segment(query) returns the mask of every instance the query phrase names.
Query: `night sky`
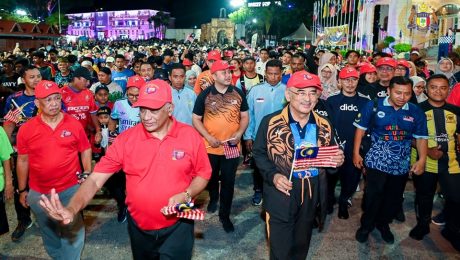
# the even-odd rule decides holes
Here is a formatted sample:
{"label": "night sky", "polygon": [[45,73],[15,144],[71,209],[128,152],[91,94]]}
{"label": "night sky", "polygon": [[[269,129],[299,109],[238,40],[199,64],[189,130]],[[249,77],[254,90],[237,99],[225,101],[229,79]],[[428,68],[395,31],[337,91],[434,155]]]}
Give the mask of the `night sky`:
{"label": "night sky", "polygon": [[176,18],[176,28],[192,28],[195,24],[199,28],[201,24],[209,22],[211,18],[217,18],[219,15],[219,9],[223,7],[227,8],[227,14],[233,11],[232,7],[229,5],[230,0],[136,0],[132,1],[122,0],[95,0],[95,7],[101,7],[107,10],[122,10],[145,9],[150,9],[168,11],[172,12],[172,16]]}

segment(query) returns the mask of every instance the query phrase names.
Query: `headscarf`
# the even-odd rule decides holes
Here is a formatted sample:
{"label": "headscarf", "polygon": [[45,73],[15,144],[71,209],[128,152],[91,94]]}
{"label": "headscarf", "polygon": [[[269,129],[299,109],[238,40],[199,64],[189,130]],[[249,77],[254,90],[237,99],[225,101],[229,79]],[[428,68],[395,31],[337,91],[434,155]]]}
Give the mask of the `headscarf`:
{"label": "headscarf", "polygon": [[[322,99],[326,99],[334,93],[338,92],[339,90],[337,86],[338,86],[337,77],[337,72],[336,67],[329,63],[326,63],[318,68],[318,75],[321,81],[321,82],[323,89],[321,97]],[[331,77],[328,79],[323,78],[321,72],[326,67],[330,69],[332,72]]]}
{"label": "headscarf", "polygon": [[[319,67],[320,67],[328,63],[329,63],[330,59],[334,56],[336,55],[334,54],[329,52],[325,52],[327,53],[324,53],[321,57],[319,61]],[[319,75],[319,72],[318,73]]]}
{"label": "headscarf", "polygon": [[[413,76],[409,78],[412,80],[413,84],[413,89],[415,92],[415,87],[418,83],[423,82],[425,83],[425,87],[426,85],[426,80],[419,76]],[[416,96],[418,104],[428,99],[427,95],[423,92],[420,95]]]}
{"label": "headscarf", "polygon": [[[453,75],[454,67],[453,61],[451,59],[444,57],[442,57],[439,61],[436,67],[435,74],[443,74],[448,78],[450,79]],[[444,61],[445,60],[447,60],[451,65],[451,70],[447,72],[444,72],[440,70],[440,63]]]}
{"label": "headscarf", "polygon": [[197,73],[196,72],[192,70],[188,70],[187,72],[186,70],[185,79],[185,87],[188,87],[192,89],[195,87],[193,86],[188,85],[188,81],[191,76],[193,76],[197,77]]}

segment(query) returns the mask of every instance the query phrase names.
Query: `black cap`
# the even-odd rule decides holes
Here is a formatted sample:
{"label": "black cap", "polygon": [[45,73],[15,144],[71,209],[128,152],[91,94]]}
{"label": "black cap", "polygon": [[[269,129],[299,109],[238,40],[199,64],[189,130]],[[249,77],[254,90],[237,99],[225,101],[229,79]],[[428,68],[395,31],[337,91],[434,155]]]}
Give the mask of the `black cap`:
{"label": "black cap", "polygon": [[101,85],[103,84],[99,85],[95,88],[95,92],[94,92],[95,94],[102,90],[107,90],[105,91],[109,92],[109,90],[107,86],[105,85]]}
{"label": "black cap", "polygon": [[77,67],[79,68],[75,69],[73,76],[74,78],[78,77],[82,77],[88,80],[91,80],[91,75],[89,71],[89,70],[84,67]]}
{"label": "black cap", "polygon": [[105,106],[104,106],[102,107],[101,107],[97,110],[96,115],[100,115],[105,114],[110,115],[111,113],[111,109],[109,107]]}

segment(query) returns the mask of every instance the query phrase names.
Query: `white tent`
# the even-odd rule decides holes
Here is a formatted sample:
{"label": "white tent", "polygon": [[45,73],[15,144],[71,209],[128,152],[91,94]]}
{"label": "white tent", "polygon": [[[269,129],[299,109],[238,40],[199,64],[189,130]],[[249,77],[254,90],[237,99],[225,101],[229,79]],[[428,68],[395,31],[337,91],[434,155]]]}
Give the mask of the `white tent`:
{"label": "white tent", "polygon": [[284,41],[311,41],[313,37],[313,33],[307,29],[307,28],[304,23],[302,23],[297,30],[290,35],[283,38],[281,39]]}

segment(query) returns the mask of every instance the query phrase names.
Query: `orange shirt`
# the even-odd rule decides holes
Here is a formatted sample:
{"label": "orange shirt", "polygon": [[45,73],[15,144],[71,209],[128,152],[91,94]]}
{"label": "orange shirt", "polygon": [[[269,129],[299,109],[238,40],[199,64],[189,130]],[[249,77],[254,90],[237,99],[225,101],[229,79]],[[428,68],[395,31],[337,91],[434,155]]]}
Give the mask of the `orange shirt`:
{"label": "orange shirt", "polygon": [[106,154],[95,167],[94,172],[105,173],[113,173],[123,169],[126,175],[126,202],[129,212],[135,221],[138,227],[144,230],[156,230],[171,226],[177,222],[177,217],[165,217],[160,211],[163,207],[168,205],[168,201],[171,196],[186,191],[194,177],[199,176],[205,179],[209,179],[211,175],[211,168],[205,147],[199,134],[194,128],[173,119],[173,124],[167,135],[161,141],[147,132],[142,124],[138,124],[119,135],[108,149]]}
{"label": "orange shirt", "polygon": [[210,71],[210,69],[199,74],[196,81],[194,88],[195,93],[198,95],[205,89],[214,84],[214,80]]}
{"label": "orange shirt", "polygon": [[40,115],[33,118],[20,127],[17,137],[17,147],[19,155],[28,155],[29,165],[29,187],[32,189],[41,193],[48,194],[53,187],[58,193],[78,183],[77,176],[77,172],[81,173],[79,157],[78,153],[86,150],[91,147],[84,130],[79,122],[71,116],[64,113],[64,117],[57,127],[53,130],[42,120]]}
{"label": "orange shirt", "polygon": [[[230,85],[224,94],[219,93],[213,85],[202,92],[196,99],[193,113],[203,117],[203,124],[209,134],[221,141],[225,141],[232,137],[235,132],[239,129],[240,123],[240,112],[248,111],[248,105],[244,93],[239,89]],[[224,151],[222,145],[217,148],[209,147],[207,150],[209,154],[223,155]],[[210,145],[205,138],[206,147]]]}

